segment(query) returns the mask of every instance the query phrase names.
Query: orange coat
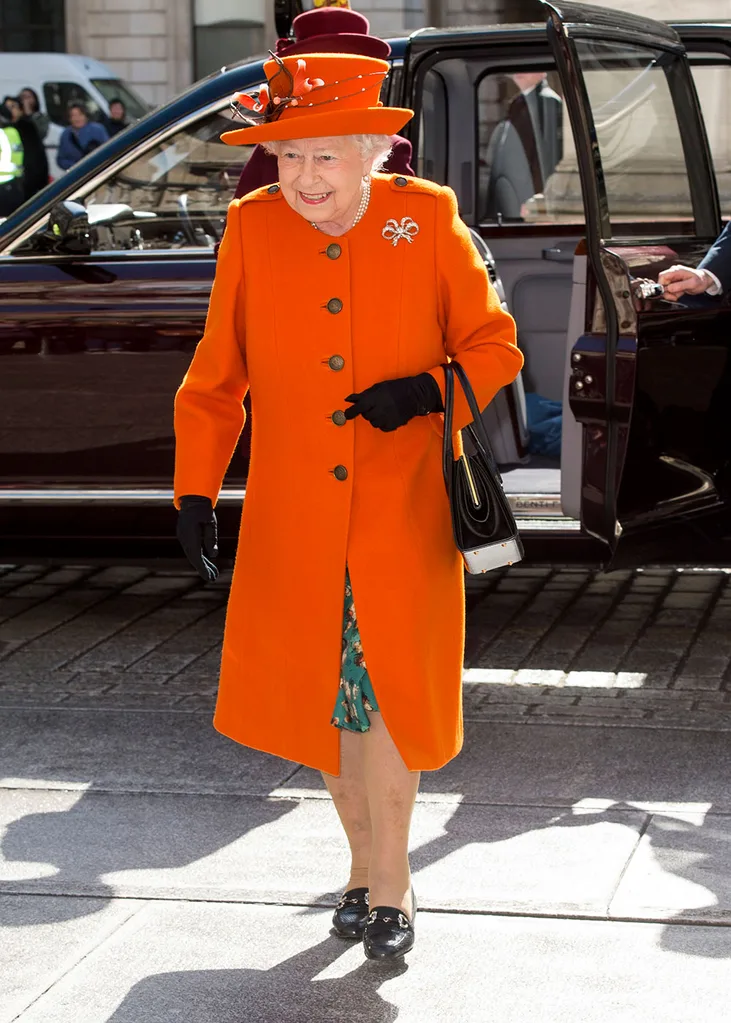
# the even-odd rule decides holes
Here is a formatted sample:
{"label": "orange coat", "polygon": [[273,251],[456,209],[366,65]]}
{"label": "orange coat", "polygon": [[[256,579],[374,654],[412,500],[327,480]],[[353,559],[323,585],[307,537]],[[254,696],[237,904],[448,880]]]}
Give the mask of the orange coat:
{"label": "orange coat", "polygon": [[[463,567],[453,541],[441,466],[441,416],[418,417],[393,433],[380,432],[361,418],[337,426],[331,414],[346,407],[345,396],[383,380],[431,371],[442,387],[445,356],[460,358],[483,408],[522,366],[512,318],[503,311],[449,189],[420,179],[375,175],[368,212],[352,230],[338,239],[322,234],[289,207],[279,190],[261,189],[231,203],[204,335],[176,398],[176,497],[195,493],[215,500],[244,422],[243,398],[250,387],[253,417],[251,462],[227,617],[215,728],[239,742],[333,774],[339,774],[339,731],[330,723],[338,694],[345,570],[349,567],[365,659],[385,723],[409,769],[437,769],[458,753],[462,742],[461,687],[464,635]],[[409,217],[419,226],[411,241],[383,237],[385,222]],[[460,395],[456,410],[458,427],[471,418]]]}

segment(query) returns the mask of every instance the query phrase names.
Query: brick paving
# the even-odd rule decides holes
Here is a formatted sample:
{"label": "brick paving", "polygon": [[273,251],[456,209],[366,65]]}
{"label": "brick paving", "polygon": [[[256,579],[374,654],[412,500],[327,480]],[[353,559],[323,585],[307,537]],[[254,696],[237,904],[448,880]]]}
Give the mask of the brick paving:
{"label": "brick paving", "polygon": [[[606,574],[575,567],[521,566],[467,583],[468,627],[465,670],[465,715],[467,720],[717,730],[731,730],[731,572],[722,570],[647,569]],[[79,567],[0,566],[0,706],[212,712],[228,581],[205,587],[185,569],[156,572],[129,566],[98,569]]]}

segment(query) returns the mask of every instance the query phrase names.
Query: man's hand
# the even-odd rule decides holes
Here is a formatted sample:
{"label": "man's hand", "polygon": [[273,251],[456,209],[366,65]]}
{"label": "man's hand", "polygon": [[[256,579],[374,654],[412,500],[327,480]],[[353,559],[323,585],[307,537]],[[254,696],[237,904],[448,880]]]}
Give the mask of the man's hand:
{"label": "man's hand", "polygon": [[715,282],[713,277],[705,270],[699,270],[684,266],[676,265],[658,274],[658,283],[662,285],[664,289],[663,297],[670,301],[677,301],[683,294],[696,295],[704,293],[714,286]]}

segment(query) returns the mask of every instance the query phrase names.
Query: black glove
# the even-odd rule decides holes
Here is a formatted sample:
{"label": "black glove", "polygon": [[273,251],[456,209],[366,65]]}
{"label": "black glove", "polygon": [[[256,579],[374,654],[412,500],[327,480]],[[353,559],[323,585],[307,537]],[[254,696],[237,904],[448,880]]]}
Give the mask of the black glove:
{"label": "black glove", "polygon": [[419,375],[385,381],[374,385],[362,392],[348,395],[344,400],[353,403],[345,412],[346,419],[352,419],[361,414],[372,426],[386,432],[393,431],[409,422],[412,418],[444,410],[439,385],[430,373],[423,373]]}
{"label": "black glove", "polygon": [[215,559],[218,554],[217,520],[210,498],[196,495],[181,496],[176,534],[188,560],[202,578],[207,582],[214,581],[219,575],[218,569],[210,559]]}

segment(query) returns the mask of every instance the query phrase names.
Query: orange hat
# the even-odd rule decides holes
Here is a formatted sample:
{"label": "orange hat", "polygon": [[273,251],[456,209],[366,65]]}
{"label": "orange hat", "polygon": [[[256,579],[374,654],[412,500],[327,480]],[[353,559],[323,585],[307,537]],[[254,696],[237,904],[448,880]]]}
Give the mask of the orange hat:
{"label": "orange hat", "polygon": [[230,145],[246,145],[269,141],[357,134],[396,134],[413,116],[412,109],[384,107],[379,98],[381,87],[389,69],[389,64],[381,59],[349,54],[310,54],[305,57],[294,56],[274,57],[263,65],[268,81],[257,97],[241,94],[234,98],[233,108],[247,126],[223,133],[221,140]]}

